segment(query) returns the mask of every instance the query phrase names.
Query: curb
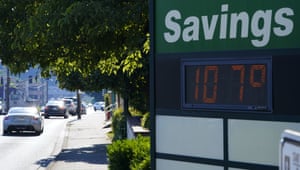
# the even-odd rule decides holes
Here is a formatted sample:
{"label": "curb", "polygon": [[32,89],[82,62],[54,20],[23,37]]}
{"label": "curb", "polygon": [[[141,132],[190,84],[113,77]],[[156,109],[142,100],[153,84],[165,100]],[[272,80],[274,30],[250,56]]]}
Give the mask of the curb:
{"label": "curb", "polygon": [[70,127],[70,122],[74,120],[69,120],[66,125],[62,133],[61,134],[59,139],[57,143],[56,141],[55,147],[52,152],[51,154],[53,158],[52,160],[51,158],[51,160],[46,167],[42,169],[38,168],[38,170],[51,170],[55,164],[56,159],[59,154],[67,144],[68,139],[69,135]]}

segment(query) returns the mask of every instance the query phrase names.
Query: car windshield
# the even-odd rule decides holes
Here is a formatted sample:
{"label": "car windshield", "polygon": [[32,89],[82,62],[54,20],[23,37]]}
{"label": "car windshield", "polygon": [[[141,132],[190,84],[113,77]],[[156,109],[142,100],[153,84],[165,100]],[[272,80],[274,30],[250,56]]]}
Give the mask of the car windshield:
{"label": "car windshield", "polygon": [[99,105],[104,105],[104,102],[97,102],[94,104]]}
{"label": "car windshield", "polygon": [[64,102],[62,101],[50,101],[46,104],[49,105],[64,105]]}
{"label": "car windshield", "polygon": [[37,109],[35,108],[13,108],[9,110],[8,114],[33,114],[37,113]]}
{"label": "car windshield", "polygon": [[64,100],[65,104],[66,104],[70,105],[72,101],[70,100]]}

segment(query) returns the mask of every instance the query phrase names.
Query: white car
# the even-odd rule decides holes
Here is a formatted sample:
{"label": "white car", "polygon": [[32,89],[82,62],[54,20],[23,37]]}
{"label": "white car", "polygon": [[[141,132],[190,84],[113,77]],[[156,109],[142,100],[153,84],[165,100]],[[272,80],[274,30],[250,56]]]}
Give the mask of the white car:
{"label": "white car", "polygon": [[99,102],[94,103],[94,105],[93,106],[95,111],[99,110],[104,111],[105,106],[105,102],[101,101]]}
{"label": "white car", "polygon": [[44,128],[44,122],[43,118],[40,113],[36,107],[13,107],[9,109],[8,114],[4,117],[3,122],[3,135],[6,135],[13,132],[24,132],[31,131],[35,132],[35,134],[39,135],[43,132]]}

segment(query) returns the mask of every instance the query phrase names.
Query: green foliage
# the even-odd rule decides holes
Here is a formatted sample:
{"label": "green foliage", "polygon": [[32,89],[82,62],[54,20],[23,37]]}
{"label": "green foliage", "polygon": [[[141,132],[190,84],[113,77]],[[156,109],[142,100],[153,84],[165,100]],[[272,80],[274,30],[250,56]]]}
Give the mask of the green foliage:
{"label": "green foliage", "polygon": [[[25,50],[23,50],[25,44],[14,44],[22,39],[16,33],[18,30],[23,29],[23,23],[27,21],[27,15],[31,15],[33,11],[34,7],[33,0],[20,1],[12,0],[1,0],[0,3],[0,56],[2,64],[10,67],[10,71],[14,73],[17,72],[22,72],[29,68],[29,67],[34,65],[35,63],[32,62],[30,54]],[[38,3],[36,1],[36,6]]]}
{"label": "green foliage", "polygon": [[151,169],[151,165],[150,156],[147,156],[144,160],[135,167],[132,167],[132,170],[150,170]]}
{"label": "green foliage", "polygon": [[110,97],[110,96],[107,92],[104,96],[105,106],[106,107],[110,105],[111,104]]}
{"label": "green foliage", "polygon": [[139,110],[138,110],[133,107],[129,107],[129,111],[131,116],[141,116],[144,114]]}
{"label": "green foliage", "polygon": [[137,137],[139,138],[128,140],[119,140],[114,142],[110,145],[109,145],[107,149],[107,153],[109,161],[109,169],[112,170],[150,170],[150,138],[148,137]]}
{"label": "green foliage", "polygon": [[150,112],[147,112],[147,113],[143,115],[142,122],[141,123],[142,127],[149,129],[150,129],[150,124],[151,126],[150,121]]}
{"label": "green foliage", "polygon": [[126,119],[122,109],[116,109],[113,114],[112,121],[112,130],[114,135],[113,140],[113,141],[125,139],[126,137]]}
{"label": "green foliage", "polygon": [[140,170],[140,167],[143,167],[145,170],[148,169],[150,170],[150,165],[148,168],[147,165],[147,159],[150,160],[150,137],[141,137],[141,136],[131,141],[134,143],[133,146],[133,156],[131,161],[130,168],[133,170]]}
{"label": "green foliage", "polygon": [[67,89],[71,91],[76,91],[78,89],[85,89],[85,88],[87,85],[87,83],[82,76],[78,71],[74,71],[67,74],[57,73],[57,78],[59,82],[59,87]]}
{"label": "green foliage", "polygon": [[109,169],[112,170],[130,170],[130,159],[132,158],[133,154],[132,146],[129,145],[133,144],[126,141],[128,140],[119,140],[112,143],[112,144],[107,147],[107,153],[109,161]]}
{"label": "green foliage", "polygon": [[144,112],[148,110],[149,102],[149,53],[150,45],[148,17],[148,0],[132,1],[88,0],[50,0],[46,1],[38,0],[0,0],[0,57],[3,63],[9,66],[13,73],[21,72],[33,66],[39,66],[42,71],[42,76],[57,75],[60,87],[74,91],[79,89],[83,91],[98,91],[105,88],[110,89],[120,94],[125,98],[129,100],[129,104]]}

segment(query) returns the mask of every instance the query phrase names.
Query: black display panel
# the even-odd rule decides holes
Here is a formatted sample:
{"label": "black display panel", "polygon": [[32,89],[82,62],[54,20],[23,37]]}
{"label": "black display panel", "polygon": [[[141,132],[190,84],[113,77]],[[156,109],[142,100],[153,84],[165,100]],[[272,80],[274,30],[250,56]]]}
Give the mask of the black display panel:
{"label": "black display panel", "polygon": [[181,63],[181,75],[182,93],[182,105],[184,109],[202,109],[225,110],[257,111],[264,111],[268,112],[272,111],[272,62],[271,57],[266,57],[262,58],[247,58],[239,59],[216,58],[212,59],[208,58],[204,59],[188,60],[183,60]]}

